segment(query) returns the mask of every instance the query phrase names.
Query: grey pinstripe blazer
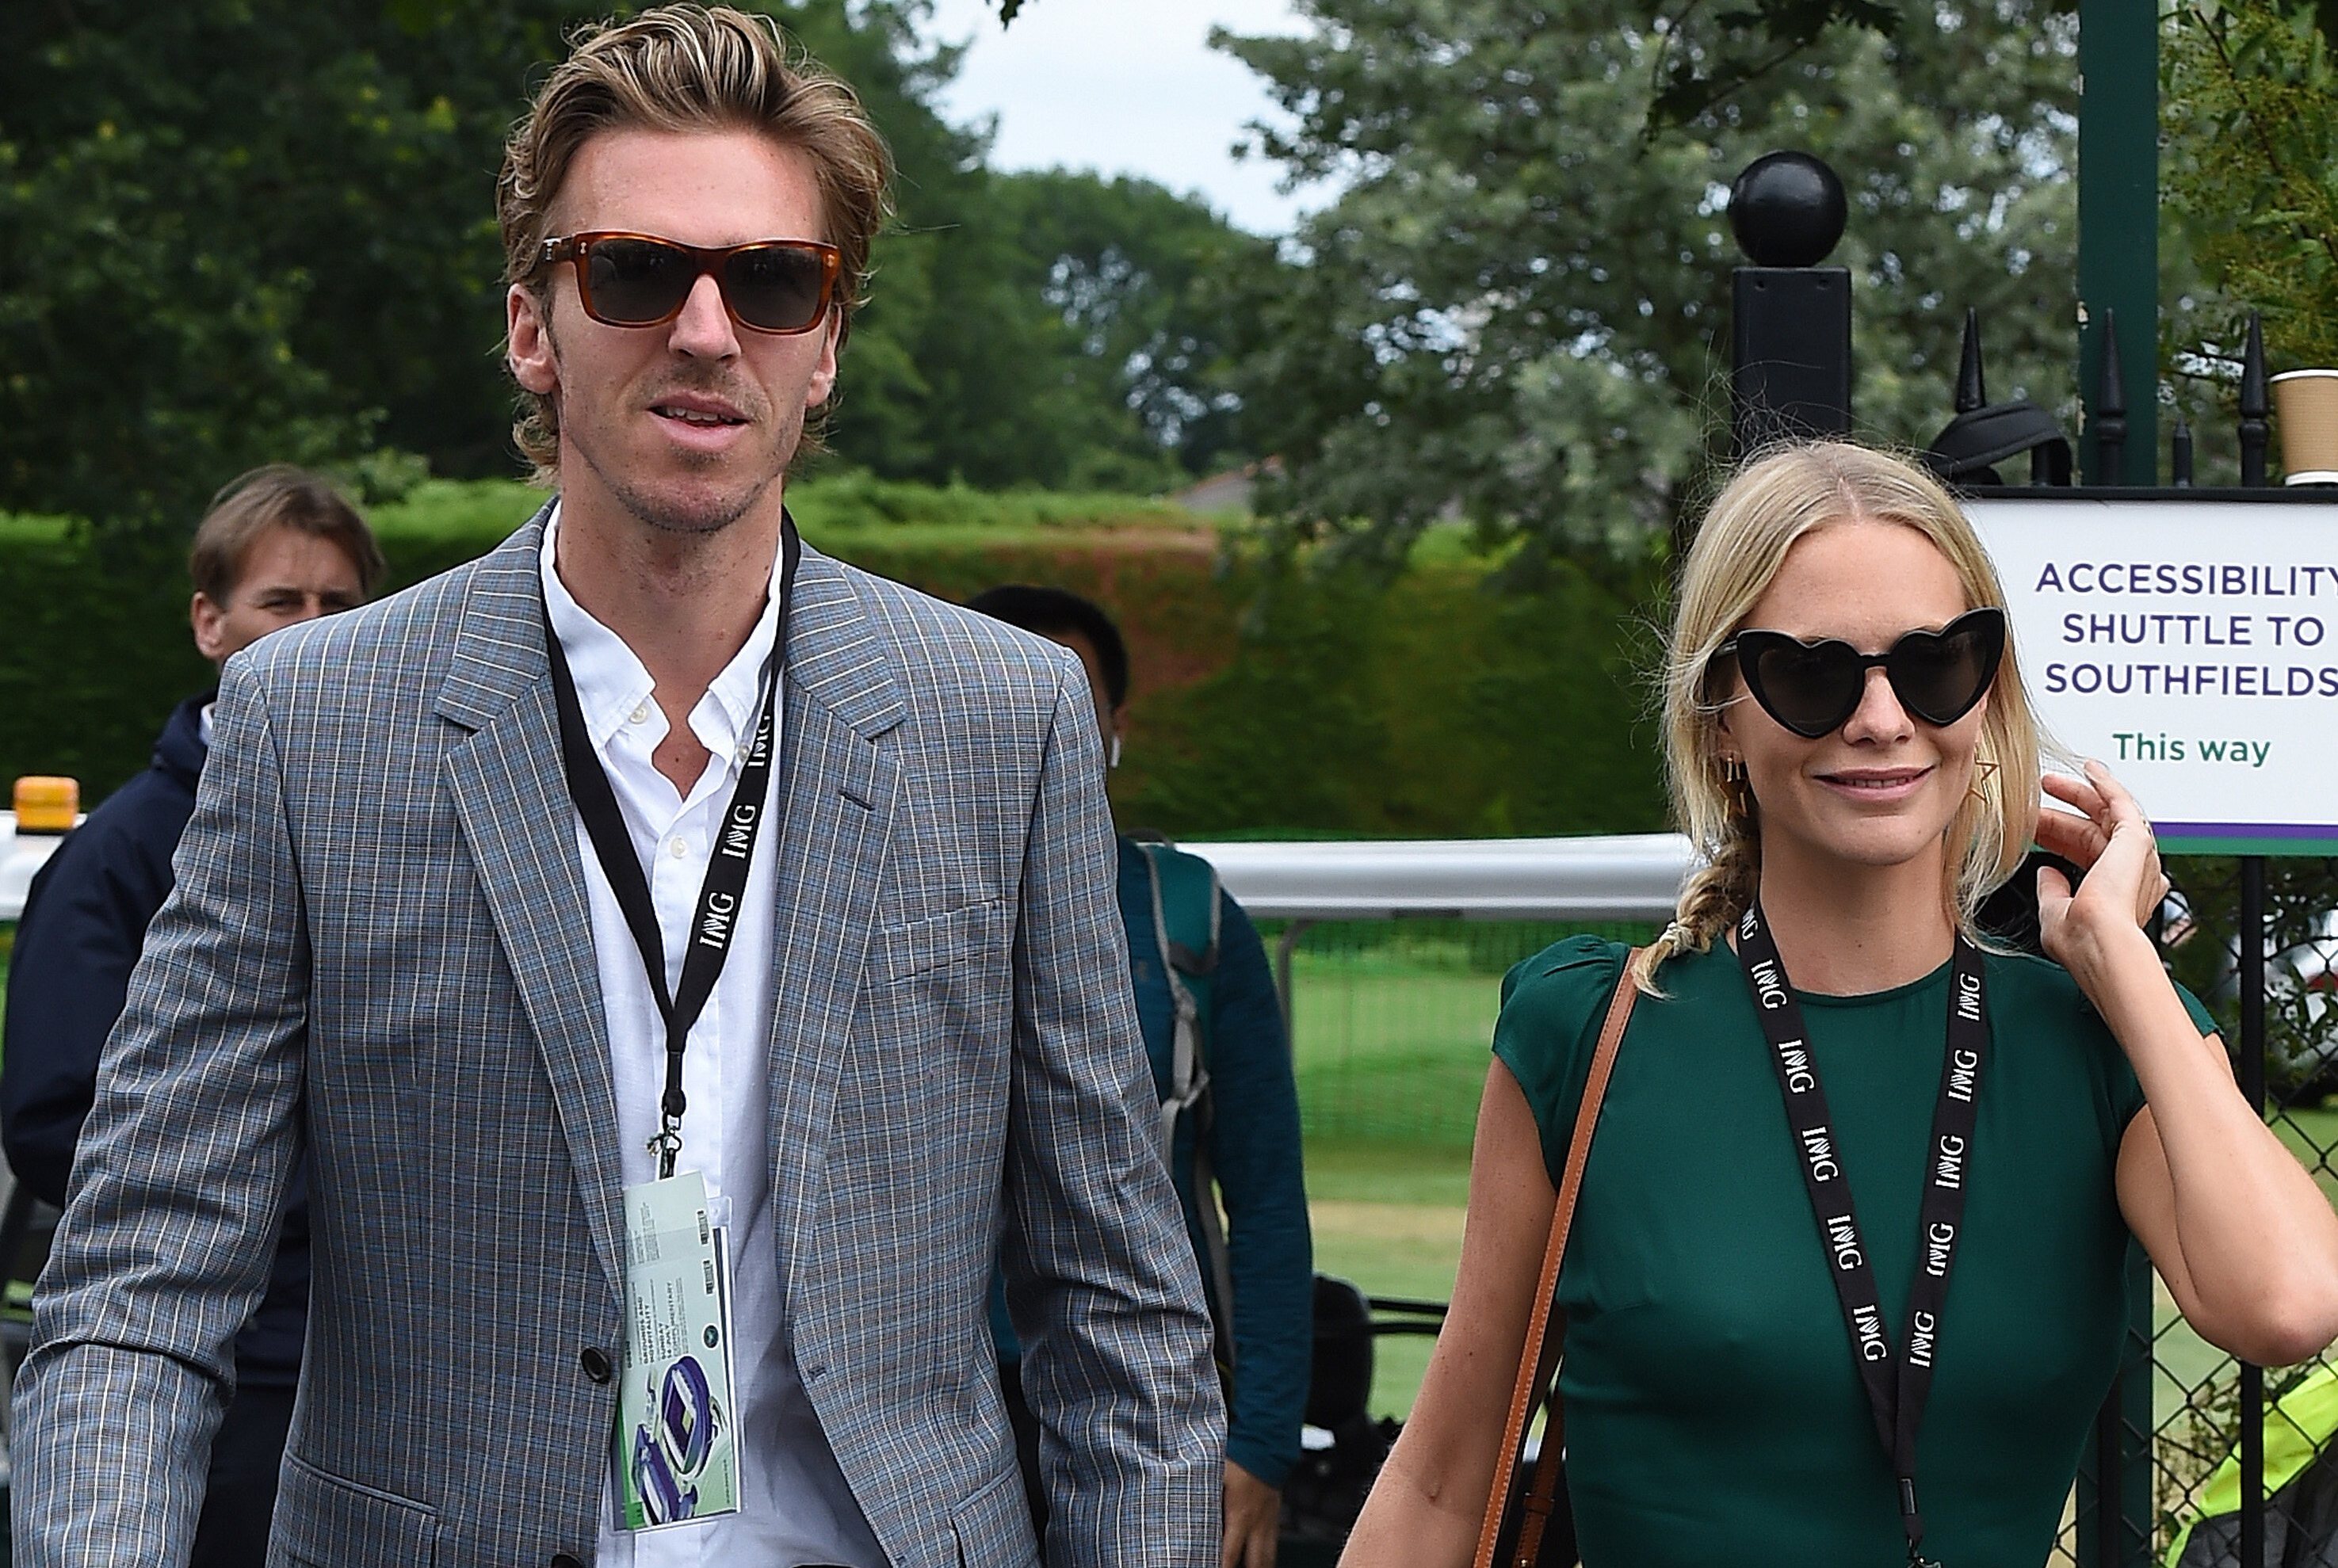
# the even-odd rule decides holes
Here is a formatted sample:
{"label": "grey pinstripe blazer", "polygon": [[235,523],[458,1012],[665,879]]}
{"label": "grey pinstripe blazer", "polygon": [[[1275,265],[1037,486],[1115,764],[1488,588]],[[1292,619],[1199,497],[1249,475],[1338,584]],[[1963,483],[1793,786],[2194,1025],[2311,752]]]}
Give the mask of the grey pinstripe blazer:
{"label": "grey pinstripe blazer", "polygon": [[[192,1534],[208,1445],[231,1386],[231,1338],[262,1290],[287,1175],[304,1142],[313,1158],[314,1303],[270,1563],[506,1568],[593,1553],[614,1405],[579,1355],[620,1341],[619,1182],[610,1067],[573,819],[559,761],[542,629],[538,518],[486,557],[374,606],[275,635],[228,664],[198,807],[107,1056],[35,1314],[35,1345],[15,1395],[15,1544],[19,1565],[182,1563]],[[1000,1232],[1032,1403],[1047,1423],[1057,1563],[1215,1565],[1222,1420],[1194,1262],[1147,1125],[1154,1096],[1129,999],[1095,728],[1080,667],[1060,650],[805,550],[786,651],[770,1120],[778,1271],[794,1356],[841,1466],[896,1568],[1030,1563],[1036,1557],[983,1310]]]}

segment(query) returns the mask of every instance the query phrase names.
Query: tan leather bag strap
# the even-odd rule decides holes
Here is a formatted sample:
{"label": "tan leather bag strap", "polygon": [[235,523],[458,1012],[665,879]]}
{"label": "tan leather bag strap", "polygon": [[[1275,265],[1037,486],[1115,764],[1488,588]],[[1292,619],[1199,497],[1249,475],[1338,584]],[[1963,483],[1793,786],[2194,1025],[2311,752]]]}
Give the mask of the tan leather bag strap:
{"label": "tan leather bag strap", "polygon": [[1555,1380],[1560,1336],[1549,1330],[1557,1287],[1584,1170],[1617,1051],[1638,993],[1631,975],[1642,950],[1635,947],[1626,957],[1598,1038],[1570,1138],[1528,1331],[1475,1558],[1475,1568],[1495,1568],[1495,1555],[1528,1426],[1547,1396],[1550,1414],[1522,1516],[1511,1568],[1533,1568],[1547,1521],[1555,1504],[1562,1447],[1561,1416]]}

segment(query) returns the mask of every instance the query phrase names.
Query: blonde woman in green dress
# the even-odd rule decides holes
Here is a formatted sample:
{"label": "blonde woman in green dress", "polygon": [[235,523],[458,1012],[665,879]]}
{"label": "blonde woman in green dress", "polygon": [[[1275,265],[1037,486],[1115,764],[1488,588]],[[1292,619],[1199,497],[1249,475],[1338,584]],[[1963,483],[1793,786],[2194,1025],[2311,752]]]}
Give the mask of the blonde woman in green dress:
{"label": "blonde woman in green dress", "polygon": [[[1676,810],[1707,861],[1684,889],[1676,919],[1628,979],[1641,990],[1594,1140],[1560,1285],[1568,1490],[1586,1568],[1831,1568],[1923,1561],[1957,1568],[2035,1568],[2047,1558],[2092,1418],[2114,1378],[2125,1324],[2124,1258],[2138,1239],[2192,1327],[2233,1355],[2272,1366],[2304,1360],[2338,1336],[2338,1217],[2242,1097],[2205,1013],[2169,981],[2140,925],[2166,890],[2149,827],[2127,792],[2096,763],[2043,787],[2071,811],[2041,810],[2038,742],[1991,564],[1950,495],[1911,464],[1847,444],[1786,448],[1746,467],[1716,500],[1686,561],[1665,675],[1666,760]],[[1586,1064],[1626,953],[1603,940],[1570,938],[1511,971],[1478,1121],[1464,1251],[1451,1309],[1419,1398],[1341,1560],[1351,1568],[1431,1568],[1471,1561]],[[2088,869],[2076,890],[2049,870],[2038,887],[2047,962],[1980,945],[1973,913],[2035,842]]]}

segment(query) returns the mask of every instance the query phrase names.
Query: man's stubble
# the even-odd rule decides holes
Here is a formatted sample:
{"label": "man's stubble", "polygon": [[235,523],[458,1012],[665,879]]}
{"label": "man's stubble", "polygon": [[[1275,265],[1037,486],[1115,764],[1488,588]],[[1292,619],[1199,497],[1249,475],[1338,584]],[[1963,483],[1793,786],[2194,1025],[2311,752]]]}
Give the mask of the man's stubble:
{"label": "man's stubble", "polygon": [[[800,447],[805,423],[805,410],[800,406],[781,413],[786,423],[777,431],[776,459],[771,470],[733,497],[710,494],[708,505],[692,509],[674,498],[660,497],[602,458],[585,427],[570,423],[565,395],[566,381],[562,377],[552,395],[565,440],[584,462],[610,495],[633,517],[654,532],[694,537],[712,536],[732,525],[752,510],[771,486],[784,479]],[[723,397],[761,421],[765,400],[752,388],[735,384],[714,373],[683,374],[664,383],[658,391],[696,391]],[[719,456],[684,454],[684,461],[707,469],[719,469],[725,459]],[[561,358],[560,348],[548,318],[542,325],[558,375]]]}

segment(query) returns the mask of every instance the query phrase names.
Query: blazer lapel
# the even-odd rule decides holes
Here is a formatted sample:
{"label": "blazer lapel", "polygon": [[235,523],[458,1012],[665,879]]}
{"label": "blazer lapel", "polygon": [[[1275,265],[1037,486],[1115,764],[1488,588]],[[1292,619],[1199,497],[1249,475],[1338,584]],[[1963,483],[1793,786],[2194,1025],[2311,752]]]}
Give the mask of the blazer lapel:
{"label": "blazer lapel", "polygon": [[573,808],[563,770],[545,650],[539,558],[547,509],[479,564],[468,592],[436,711],[474,733],[448,751],[444,763],[448,788],[523,1004],[536,1036],[604,1268],[614,1289],[623,1289],[619,1244],[621,1194],[614,1085]]}
{"label": "blazer lapel", "polygon": [[906,710],[894,676],[848,577],[833,561],[805,548],[788,629],[773,972],[771,1132],[780,1276],[789,1282],[810,1228],[841,1062],[873,923],[897,803],[899,763],[876,740],[900,721]]}

